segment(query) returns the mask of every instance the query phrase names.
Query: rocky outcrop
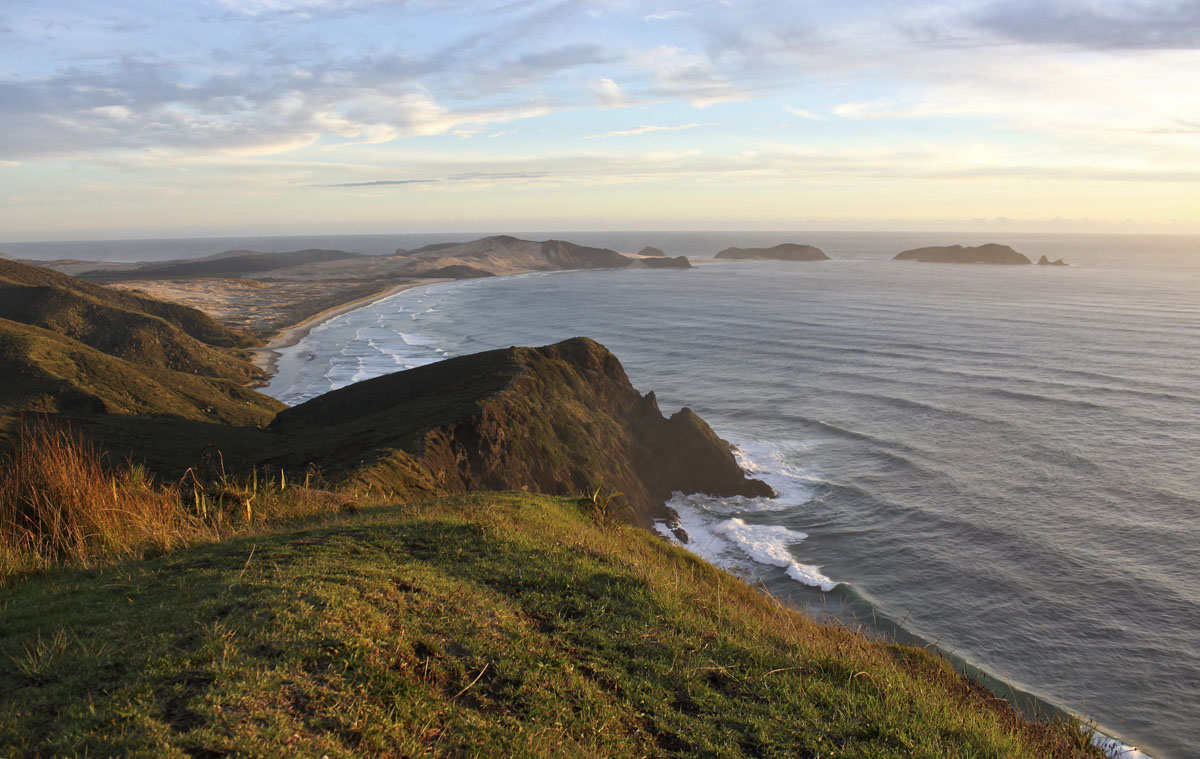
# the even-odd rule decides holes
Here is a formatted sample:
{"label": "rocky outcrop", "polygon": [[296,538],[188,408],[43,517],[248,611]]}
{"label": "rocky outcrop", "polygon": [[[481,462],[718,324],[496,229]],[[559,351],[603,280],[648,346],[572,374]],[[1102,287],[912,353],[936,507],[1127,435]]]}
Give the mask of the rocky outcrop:
{"label": "rocky outcrop", "polygon": [[1027,265],[1032,263],[1027,257],[1008,246],[991,243],[973,247],[965,247],[960,245],[946,246],[933,246],[904,251],[897,255],[894,260],[909,260],[932,263],[955,263],[1009,265]]}
{"label": "rocky outcrop", "polygon": [[1043,266],[1069,266],[1064,260],[1060,259],[1052,261],[1048,259],[1046,255],[1042,255],[1037,264]]}
{"label": "rocky outcrop", "polygon": [[662,250],[656,247],[646,246],[637,254],[641,256],[656,257],[663,257],[667,254]]}
{"label": "rocky outcrop", "polygon": [[632,387],[619,361],[606,348],[585,337],[540,348],[512,348],[457,358],[361,382],[326,394],[280,413],[269,429],[294,449],[283,454],[280,463],[295,465],[317,460],[327,472],[336,471],[382,488],[411,493],[423,491],[522,490],[574,497],[597,488],[623,492],[630,520],[644,526],[671,513],[664,503],[675,492],[754,496],[774,495],[765,483],[747,478],[735,461],[729,444],[717,437],[704,421],[686,408],[664,419],[652,394],[643,396]]}
{"label": "rocky outcrop", "polygon": [[770,260],[793,261],[806,261],[829,260],[828,256],[819,248],[809,245],[786,243],[768,248],[745,248],[731,247],[717,253],[714,258],[728,260]]}

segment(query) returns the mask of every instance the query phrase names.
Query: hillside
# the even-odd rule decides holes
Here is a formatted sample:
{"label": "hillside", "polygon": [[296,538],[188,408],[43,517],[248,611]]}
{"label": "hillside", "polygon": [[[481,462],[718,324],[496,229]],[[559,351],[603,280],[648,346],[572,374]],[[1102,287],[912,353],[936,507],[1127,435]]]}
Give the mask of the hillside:
{"label": "hillside", "polygon": [[267,430],[276,436],[278,455],[269,462],[295,469],[317,461],[328,476],[337,473],[400,492],[464,492],[474,490],[527,490],[555,495],[577,495],[603,485],[606,491],[621,491],[634,521],[647,526],[655,516],[668,515],[664,503],[675,491],[748,496],[773,494],[765,484],[745,477],[726,444],[698,417],[686,408],[666,420],[661,414],[651,393],[643,397],[630,383],[616,357],[593,340],[578,338],[542,348],[512,348],[465,356],[361,382],[321,396],[280,413]]}
{"label": "hillside", "polygon": [[246,347],[251,342],[249,336],[226,329],[203,312],[191,308],[101,286],[45,269],[9,261],[0,261],[0,318],[46,329],[105,353],[139,364],[241,382],[250,382],[261,374],[242,354],[228,349]]}
{"label": "hillside", "polygon": [[[87,417],[101,415],[165,415],[238,426],[266,424],[283,405],[230,379],[202,377],[153,365],[141,365],[95,349],[49,330],[0,318],[0,373],[5,378],[0,387],[0,431],[7,425],[4,417],[31,412]],[[144,440],[141,444],[148,448],[161,447],[164,441]]]}
{"label": "hillside", "polygon": [[483,493],[382,509],[89,571],[64,570],[0,587],[5,626],[0,651],[0,756],[181,757],[681,757],[1046,758],[1096,757],[1076,728],[1032,724],[922,650],[871,641],[842,627],[822,626],[644,530],[596,523],[581,503],[529,495]]}
{"label": "hillside", "polygon": [[332,262],[367,257],[362,254],[336,250],[306,249],[286,252],[265,252],[246,250],[227,251],[202,258],[143,263],[130,268],[119,269],[103,267],[80,273],[81,277],[98,281],[148,279],[169,279],[191,277],[233,277],[265,273],[284,268],[318,262]]}
{"label": "hillside", "polygon": [[904,251],[895,256],[894,260],[910,260],[922,262],[937,263],[987,264],[1002,265],[1024,265],[1033,263],[1027,257],[1008,246],[992,243],[972,247],[966,247],[959,245],[926,247]]}
{"label": "hillside", "polygon": [[662,268],[689,268],[686,257],[667,258],[647,261],[628,257],[609,249],[589,247],[561,240],[531,241],[503,235],[462,243],[441,243],[409,251],[399,250],[392,255],[368,257],[345,261],[311,263],[273,271],[269,276],[273,278],[315,280],[338,279],[366,279],[416,277],[431,277],[449,274],[456,278],[529,272],[601,268],[649,267]]}
{"label": "hillside", "polygon": [[266,424],[283,405],[244,386],[260,374],[240,349],[249,338],[225,328],[200,311],[85,282],[48,270],[9,261],[0,261],[0,396],[0,439],[22,413],[52,414],[90,420],[112,431],[119,451],[171,449],[181,437],[203,447],[204,441],[177,430],[154,439],[130,423],[165,418],[236,428]]}

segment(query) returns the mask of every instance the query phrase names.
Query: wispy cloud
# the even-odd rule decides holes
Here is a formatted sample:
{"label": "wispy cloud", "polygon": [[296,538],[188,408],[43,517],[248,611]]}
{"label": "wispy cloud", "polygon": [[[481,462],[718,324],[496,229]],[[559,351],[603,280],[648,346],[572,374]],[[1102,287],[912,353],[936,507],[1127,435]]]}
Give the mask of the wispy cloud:
{"label": "wispy cloud", "polygon": [[820,116],[808,110],[789,106],[785,107],[785,111],[795,116],[806,119],[813,120],[817,120],[821,118]]}
{"label": "wispy cloud", "polygon": [[683,17],[689,15],[686,11],[675,9],[673,10],[663,11],[649,14],[643,17],[645,21],[663,21]]}
{"label": "wispy cloud", "polygon": [[605,133],[586,136],[585,139],[604,139],[614,137],[639,135],[656,132],[671,131],[681,131],[697,128],[701,125],[697,123],[688,123],[690,124],[672,125],[641,125],[628,129],[611,131]]}
{"label": "wispy cloud", "polygon": [[548,172],[467,172],[449,176],[424,178],[374,180],[311,185],[315,187],[336,188],[355,188],[421,185],[438,185],[468,183],[490,183],[544,179],[552,175]]}

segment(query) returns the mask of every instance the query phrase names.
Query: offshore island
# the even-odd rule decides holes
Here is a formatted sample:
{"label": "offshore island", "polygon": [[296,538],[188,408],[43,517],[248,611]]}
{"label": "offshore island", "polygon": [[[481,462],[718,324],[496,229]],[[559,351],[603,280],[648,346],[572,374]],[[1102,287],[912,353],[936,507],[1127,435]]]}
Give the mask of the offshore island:
{"label": "offshore island", "polygon": [[[267,377],[249,353],[293,325],[417,282],[555,269],[686,266],[689,262],[650,253],[638,258],[562,242],[489,238],[373,259],[324,251],[277,254],[234,253],[185,262],[76,270],[86,279],[17,262],[0,261],[0,448],[0,601],[7,633],[0,641],[0,756],[151,756],[1100,756],[1076,722],[1030,720],[930,652],[815,622],[643,528],[666,514],[673,491],[769,497],[770,488],[742,472],[725,442],[687,408],[664,418],[653,395],[633,389],[617,357],[589,338],[465,356],[351,385],[290,408],[251,389]],[[227,284],[263,295],[253,307],[211,297]],[[168,292],[211,313],[154,296]]]}

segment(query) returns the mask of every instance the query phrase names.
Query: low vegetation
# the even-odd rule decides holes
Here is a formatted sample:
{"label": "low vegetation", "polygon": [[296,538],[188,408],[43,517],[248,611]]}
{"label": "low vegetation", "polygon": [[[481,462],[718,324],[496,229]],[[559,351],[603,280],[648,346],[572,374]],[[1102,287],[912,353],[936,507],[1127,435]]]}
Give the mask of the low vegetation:
{"label": "low vegetation", "polygon": [[219,459],[188,471],[179,481],[163,482],[137,464],[111,464],[105,455],[68,426],[29,423],[20,429],[18,444],[0,455],[0,580],[24,571],[62,565],[89,567],[124,559],[155,555],[178,547],[253,531],[271,524],[329,514],[351,507],[356,495],[315,488],[311,473],[289,483],[286,473],[255,470],[242,478],[226,473]]}

